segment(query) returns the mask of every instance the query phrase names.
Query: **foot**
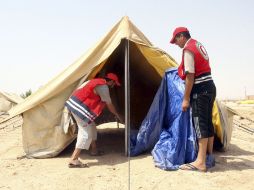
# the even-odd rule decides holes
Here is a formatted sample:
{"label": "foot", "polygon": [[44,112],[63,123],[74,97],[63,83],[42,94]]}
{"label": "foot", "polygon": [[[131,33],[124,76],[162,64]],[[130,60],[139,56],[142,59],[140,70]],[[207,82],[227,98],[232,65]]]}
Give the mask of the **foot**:
{"label": "foot", "polygon": [[194,171],[206,172],[208,170],[204,167],[198,167],[193,164],[195,163],[186,163],[188,164],[184,164],[180,166],[179,165],[179,169],[183,170]]}
{"label": "foot", "polygon": [[85,164],[78,160],[71,160],[68,165],[69,168],[85,168],[89,167],[88,164]]}

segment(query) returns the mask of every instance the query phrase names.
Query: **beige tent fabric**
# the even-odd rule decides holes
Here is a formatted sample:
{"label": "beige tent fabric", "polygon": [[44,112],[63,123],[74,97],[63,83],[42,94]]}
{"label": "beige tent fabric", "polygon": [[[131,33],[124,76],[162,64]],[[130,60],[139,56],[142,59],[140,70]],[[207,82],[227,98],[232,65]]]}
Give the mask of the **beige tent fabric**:
{"label": "beige tent fabric", "polygon": [[13,103],[9,101],[4,98],[0,97],[0,114],[2,112],[6,112],[12,108],[13,107]]}
{"label": "beige tent fabric", "polygon": [[[215,128],[215,132],[217,136],[220,139],[222,146],[223,144],[222,148],[223,150],[227,150],[229,147],[231,139],[233,127],[233,117],[234,115],[225,104],[219,101],[216,101],[217,106],[215,108],[214,106],[213,114],[213,123],[216,120],[218,121],[212,124],[214,124],[215,127],[217,123],[217,128],[216,126]],[[219,117],[216,117],[214,114],[216,114],[216,111],[219,115]]]}
{"label": "beige tent fabric", "polygon": [[24,99],[16,94],[14,93],[0,92],[0,123],[6,119],[7,118],[9,118],[9,114],[8,111],[19,103],[20,103],[25,100]]}
{"label": "beige tent fabric", "polygon": [[[127,17],[124,17],[109,31],[110,32],[75,62],[37,91],[27,98],[20,104],[9,111],[10,118],[23,113],[23,143],[24,149],[28,157],[44,158],[56,156],[75,138],[75,134],[71,131],[65,135],[64,127],[60,125],[63,114],[64,104],[73,91],[84,81],[88,78],[93,78],[107,65],[120,59],[119,55],[123,46],[122,39],[129,39],[130,43],[131,64],[142,70],[134,69],[133,73],[138,72],[144,76],[143,82],[145,83],[150,79],[152,84],[144,84],[148,87],[153,86],[153,96],[156,91],[156,85],[158,86],[165,70],[173,66],[177,65],[173,59],[163,51],[153,46],[149,40],[144,35]],[[143,101],[151,102],[151,98]],[[138,116],[143,118],[143,115]]]}
{"label": "beige tent fabric", "polygon": [[9,101],[14,103],[17,104],[24,101],[24,99],[20,96],[14,93],[0,92],[0,98],[4,98]]}
{"label": "beige tent fabric", "polygon": [[141,31],[136,28],[136,26],[129,21],[128,17],[124,17],[116,24],[108,34],[86,53],[74,63],[71,65],[60,74],[54,78],[47,84],[40,89],[31,96],[28,97],[23,104],[11,110],[10,115],[16,115],[22,113],[27,110],[34,107],[43,102],[54,96],[65,89],[67,87],[75,82],[77,82],[80,78],[89,73],[97,66],[105,60],[116,48],[120,44],[121,39],[125,38],[135,42],[149,46],[152,46],[148,39],[143,35]]}
{"label": "beige tent fabric", "polygon": [[12,107],[19,103],[20,103],[25,100],[24,99],[16,94],[14,93],[0,92],[0,112],[5,112],[9,111]]}

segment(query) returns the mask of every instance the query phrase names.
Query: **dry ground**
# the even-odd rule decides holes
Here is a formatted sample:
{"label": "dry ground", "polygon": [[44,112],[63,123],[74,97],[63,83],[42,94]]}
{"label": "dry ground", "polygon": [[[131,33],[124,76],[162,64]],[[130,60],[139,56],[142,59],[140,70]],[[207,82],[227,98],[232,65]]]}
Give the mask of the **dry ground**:
{"label": "dry ground", "polygon": [[[62,153],[58,157],[49,159],[32,159],[22,158],[23,152],[22,146],[21,127],[0,129],[0,190],[10,189],[25,190],[30,190],[34,189],[39,190],[59,190],[57,189],[66,190],[84,189],[99,190],[125,190],[129,189],[134,190],[148,190],[157,189],[162,190],[166,189],[195,190],[199,189],[208,190],[249,190],[254,189],[254,134],[234,125],[233,133],[230,146],[228,152],[215,152],[216,160],[216,166],[206,173],[183,171],[164,171],[158,168],[154,167],[153,158],[149,153],[136,157],[129,159],[124,156],[124,128],[117,128],[113,123],[102,126],[99,130],[99,145],[105,150],[106,154],[101,157],[92,157],[83,151],[81,159],[89,164],[90,168],[76,169],[68,169],[67,164],[73,148],[73,143]],[[248,126],[254,129],[253,123],[249,123]],[[234,120],[241,120],[238,116]]]}

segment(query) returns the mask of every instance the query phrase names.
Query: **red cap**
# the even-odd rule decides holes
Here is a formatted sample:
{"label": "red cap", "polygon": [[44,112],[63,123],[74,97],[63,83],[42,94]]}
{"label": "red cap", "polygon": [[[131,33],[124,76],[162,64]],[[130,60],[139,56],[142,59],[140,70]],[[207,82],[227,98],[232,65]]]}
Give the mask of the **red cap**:
{"label": "red cap", "polygon": [[116,74],[112,73],[108,73],[106,76],[106,78],[113,80],[116,84],[117,86],[121,86],[121,85],[118,78]]}
{"label": "red cap", "polygon": [[178,27],[174,30],[173,35],[172,39],[171,37],[170,43],[174,44],[175,42],[175,38],[178,33],[185,32],[189,32],[189,30],[185,27]]}

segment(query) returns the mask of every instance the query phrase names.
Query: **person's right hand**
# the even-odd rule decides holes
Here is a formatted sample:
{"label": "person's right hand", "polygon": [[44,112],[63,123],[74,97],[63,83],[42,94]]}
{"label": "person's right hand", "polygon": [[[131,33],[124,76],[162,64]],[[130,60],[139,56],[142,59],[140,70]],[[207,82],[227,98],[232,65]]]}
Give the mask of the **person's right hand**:
{"label": "person's right hand", "polygon": [[118,115],[119,116],[115,115],[115,118],[116,122],[124,124],[124,123],[120,116]]}
{"label": "person's right hand", "polygon": [[182,111],[187,111],[188,107],[189,109],[190,104],[189,100],[185,100],[185,98],[182,103]]}

